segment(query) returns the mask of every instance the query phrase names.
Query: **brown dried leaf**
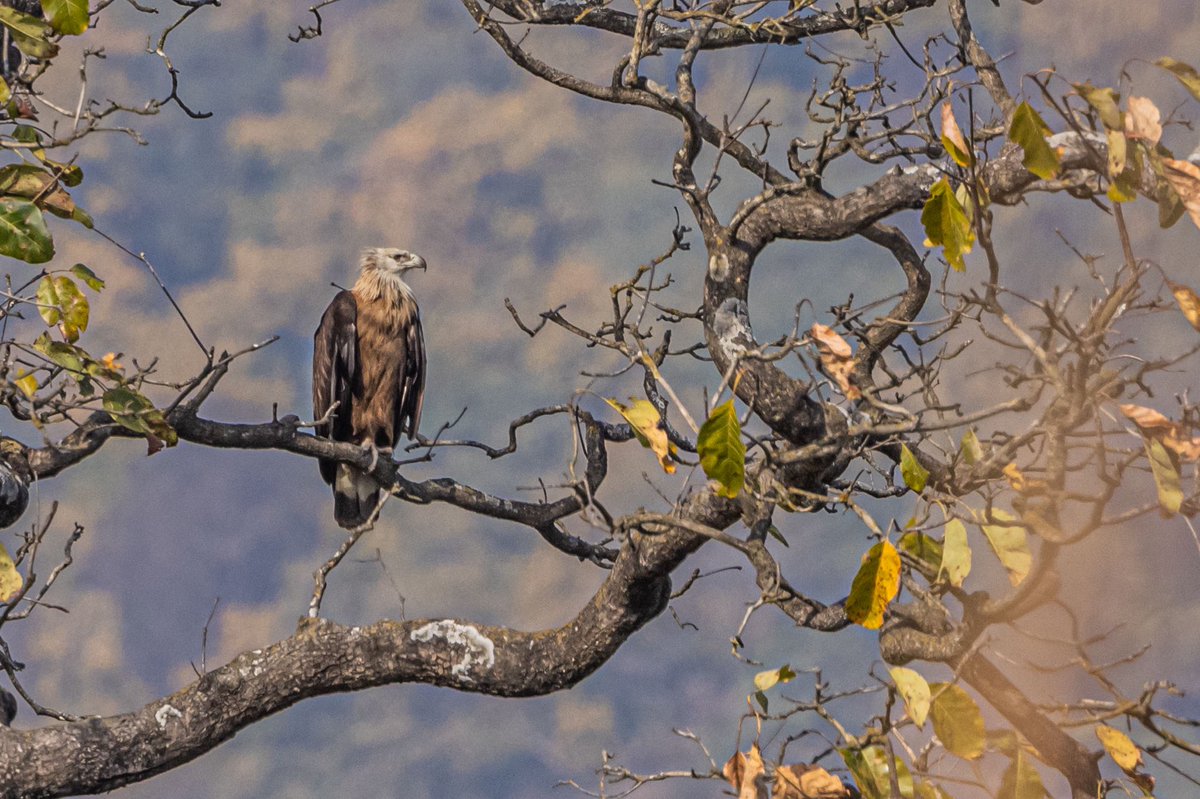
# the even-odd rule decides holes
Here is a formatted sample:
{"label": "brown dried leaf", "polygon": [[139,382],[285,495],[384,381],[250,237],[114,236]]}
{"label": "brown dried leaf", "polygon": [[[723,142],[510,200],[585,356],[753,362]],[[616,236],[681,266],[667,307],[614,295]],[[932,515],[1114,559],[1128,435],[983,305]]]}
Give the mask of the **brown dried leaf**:
{"label": "brown dried leaf", "polygon": [[801,764],[786,766],[780,766],[775,770],[774,785],[774,799],[848,799],[851,795],[839,778],[819,767]]}
{"label": "brown dried leaf", "polygon": [[1195,224],[1200,227],[1200,168],[1190,162],[1171,159],[1162,159],[1164,176],[1173,188]]}
{"label": "brown dried leaf", "polygon": [[819,323],[814,323],[809,334],[817,343],[822,367],[827,375],[836,382],[841,393],[850,401],[861,399],[861,391],[850,382],[852,374],[857,364],[850,346],[840,335],[831,328]]}
{"label": "brown dried leaf", "polygon": [[770,792],[765,779],[765,768],[758,745],[754,744],[747,753],[736,752],[725,765],[722,772],[726,779],[738,793],[738,799],[769,799]]}
{"label": "brown dried leaf", "polygon": [[966,168],[970,166],[972,159],[972,149],[968,144],[955,118],[951,103],[948,99],[942,103],[940,112],[941,118],[941,137],[943,145],[952,159],[960,166]]}
{"label": "brown dried leaf", "polygon": [[1151,146],[1157,144],[1161,138],[1162,134],[1161,116],[1158,108],[1147,98],[1131,95],[1128,99],[1128,105],[1124,120],[1126,136],[1130,139],[1138,139],[1146,142]]}

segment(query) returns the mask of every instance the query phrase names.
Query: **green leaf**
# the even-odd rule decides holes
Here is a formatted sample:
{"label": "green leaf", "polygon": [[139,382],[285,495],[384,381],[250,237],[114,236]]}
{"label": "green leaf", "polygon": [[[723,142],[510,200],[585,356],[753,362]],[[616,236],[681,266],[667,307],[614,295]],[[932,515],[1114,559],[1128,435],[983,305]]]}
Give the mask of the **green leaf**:
{"label": "green leaf", "polygon": [[755,676],[754,681],[755,686],[758,691],[763,692],[769,689],[779,683],[787,683],[796,677],[796,673],[792,670],[788,664],[776,669],[768,670],[760,672]]}
{"label": "green leaf", "polygon": [[88,301],[76,284],[68,277],[60,275],[54,278],[55,285],[62,313],[61,329],[67,340],[73,342],[77,340],[80,333],[86,331],[88,325],[90,309]]}
{"label": "green leaf", "polygon": [[991,517],[1005,523],[995,525],[981,524],[981,528],[995,553],[1006,570],[1011,584],[1015,586],[1022,582],[1028,573],[1032,564],[1032,556],[1028,547],[1026,530],[1020,525],[1012,524],[1013,516],[999,509],[992,509]]}
{"label": "green leaf", "polygon": [[1027,102],[1022,102],[1014,114],[1009,133],[1009,139],[1021,147],[1024,153],[1023,163],[1027,170],[1045,180],[1053,179],[1058,173],[1060,162],[1058,155],[1045,139],[1051,132],[1042,118]]}
{"label": "green leaf", "polygon": [[102,291],[105,287],[105,281],[97,276],[90,268],[81,263],[77,263],[69,269],[73,274],[85,283],[88,287],[97,292]]}
{"label": "green leaf", "polygon": [[66,35],[79,35],[88,29],[89,17],[88,0],[41,0],[42,9],[51,27],[58,33]]}
{"label": "green leaf", "polygon": [[786,539],[778,528],[773,524],[768,527],[767,533],[780,542],[784,547],[790,547]]}
{"label": "green leaf", "polygon": [[1038,772],[1027,756],[1022,752],[1018,750],[1016,755],[1003,775],[1001,786],[996,799],[1043,799],[1046,794]]}
{"label": "green leaf", "polygon": [[897,595],[899,590],[901,561],[895,547],[888,541],[884,540],[873,546],[867,553],[853,581],[850,593],[845,606],[846,615],[852,621],[868,629],[877,629],[882,625],[884,612],[889,604]]}
{"label": "green leaf", "polygon": [[[838,750],[858,787],[863,799],[890,799],[892,795],[888,757],[884,749],[878,746],[873,746],[862,749],[847,748]],[[907,766],[898,758],[894,758],[893,762],[902,799],[913,799],[914,795],[913,777]]]}
{"label": "green leaf", "polygon": [[902,444],[900,465],[902,477],[906,485],[916,493],[921,493],[927,484],[930,473],[919,462],[906,444]]}
{"label": "green leaf", "polygon": [[61,318],[60,304],[53,276],[46,275],[39,283],[36,293],[39,315],[48,326],[52,326],[58,323]]}
{"label": "green leaf", "polygon": [[951,799],[950,795],[940,787],[928,782],[919,782],[916,787],[916,792],[918,799]]}
{"label": "green leaf", "polygon": [[700,429],[697,441],[697,449],[704,474],[720,484],[717,494],[729,498],[736,497],[745,484],[745,447],[742,441],[739,422],[732,398],[714,409]]}
{"label": "green leaf", "polygon": [[1163,57],[1156,60],[1154,64],[1172,73],[1192,95],[1194,99],[1200,100],[1200,75],[1194,68],[1187,64],[1168,57]]}
{"label": "green leaf", "polygon": [[960,446],[960,451],[964,461],[968,465],[973,465],[981,461],[984,456],[984,452],[981,443],[973,429],[968,429],[963,435]]}
{"label": "green leaf", "polygon": [[0,200],[0,254],[33,264],[45,263],[54,256],[54,245],[41,211],[30,201],[3,196]]}
{"label": "green leaf", "polygon": [[983,718],[979,708],[967,692],[957,685],[946,683],[936,683],[929,686],[932,692],[931,716],[935,733],[947,750],[964,759],[973,760],[979,758],[983,753],[986,741]]}
{"label": "green leaf", "polygon": [[6,549],[0,543],[0,602],[7,602],[19,592],[23,586],[23,579]]}
{"label": "green leaf", "polygon": [[1144,444],[1156,486],[1162,516],[1171,517],[1179,512],[1183,499],[1178,463],[1175,455],[1170,451],[1157,439],[1145,438]]}
{"label": "green leaf", "polygon": [[919,561],[919,569],[931,580],[935,578],[942,563],[944,554],[942,543],[923,533],[915,531],[908,531],[903,534],[899,540],[899,547]]}
{"label": "green leaf", "polygon": [[87,353],[71,344],[51,340],[48,334],[43,332],[34,343],[34,347],[56,365],[66,370],[78,379],[86,376],[85,369],[88,362],[92,360]]}
{"label": "green leaf", "polygon": [[768,713],[769,701],[767,695],[762,691],[760,690],[755,692],[754,697],[762,709],[763,713]]}
{"label": "green leaf", "polygon": [[51,58],[58,54],[58,47],[47,39],[53,32],[52,28],[42,20],[9,7],[0,6],[0,24],[9,29],[12,34],[13,42],[25,55],[36,58]]}
{"label": "green leaf", "polygon": [[1072,85],[1082,98],[1097,111],[1104,126],[1111,131],[1123,131],[1123,117],[1119,107],[1120,94],[1109,88],[1097,88],[1088,83]]}
{"label": "green leaf", "polygon": [[889,671],[898,691],[904,702],[909,716],[919,728],[923,728],[930,709],[931,695],[930,687],[926,681],[917,671],[904,667],[891,667]]}
{"label": "green leaf", "polygon": [[920,218],[926,233],[925,246],[943,246],[946,261],[957,271],[965,271],[964,255],[971,251],[974,241],[974,233],[964,208],[956,198],[947,179],[943,178],[932,187],[929,198],[925,204]]}
{"label": "green leaf", "polygon": [[127,386],[118,386],[105,392],[102,399],[103,408],[111,415],[114,421],[130,430],[145,435],[150,445],[150,454],[155,454],[163,445],[174,446],[178,439],[176,431],[167,423],[161,411],[156,408],[150,400],[138,392]]}
{"label": "green leaf", "polygon": [[946,523],[943,548],[943,556],[940,564],[939,575],[944,573],[948,582],[955,587],[961,587],[971,568],[971,550],[968,543],[967,532],[963,523],[955,518]]}

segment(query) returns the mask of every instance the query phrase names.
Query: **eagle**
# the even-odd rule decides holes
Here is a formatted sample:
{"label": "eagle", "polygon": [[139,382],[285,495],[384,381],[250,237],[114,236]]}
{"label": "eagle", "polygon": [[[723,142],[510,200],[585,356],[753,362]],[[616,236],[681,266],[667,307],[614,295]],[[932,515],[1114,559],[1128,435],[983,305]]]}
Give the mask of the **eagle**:
{"label": "eagle", "polygon": [[[427,269],[423,257],[398,248],[368,248],[362,253],[360,274],[352,289],[340,291],[328,306],[314,335],[313,375],[313,407],[317,435],[335,441],[353,442],[371,450],[374,459],[379,451],[391,451],[402,435],[415,439],[421,415],[426,371],[426,358],[418,306],[412,291],[402,276],[411,269]],[[333,488],[335,522],[349,530],[363,525],[371,516],[379,500],[380,486],[367,470],[330,459],[319,459],[320,476]]]}

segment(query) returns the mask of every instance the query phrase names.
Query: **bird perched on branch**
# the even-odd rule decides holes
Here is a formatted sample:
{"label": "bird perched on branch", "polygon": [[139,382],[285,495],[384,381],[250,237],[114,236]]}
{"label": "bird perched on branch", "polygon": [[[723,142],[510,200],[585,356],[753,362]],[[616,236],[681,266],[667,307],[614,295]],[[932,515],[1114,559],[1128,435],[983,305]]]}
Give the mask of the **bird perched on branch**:
{"label": "bird perched on branch", "polygon": [[[363,251],[360,275],[351,290],[339,292],[326,310],[314,336],[313,401],[317,435],[336,441],[353,442],[372,450],[372,469],[379,451],[390,452],[403,434],[410,439],[416,438],[422,407],[426,362],[418,305],[402,275],[412,269],[426,270],[424,258],[397,248],[370,248]],[[380,486],[367,470],[333,460],[319,459],[320,475],[333,488],[335,521],[350,530],[367,522],[379,501]]]}

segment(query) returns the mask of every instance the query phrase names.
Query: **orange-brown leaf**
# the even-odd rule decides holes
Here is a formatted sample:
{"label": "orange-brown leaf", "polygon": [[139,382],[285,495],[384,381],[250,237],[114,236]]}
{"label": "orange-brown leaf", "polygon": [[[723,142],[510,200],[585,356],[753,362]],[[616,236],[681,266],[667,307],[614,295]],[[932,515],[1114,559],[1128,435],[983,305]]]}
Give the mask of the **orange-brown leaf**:
{"label": "orange-brown leaf", "polygon": [[850,346],[840,335],[831,328],[819,323],[814,323],[809,334],[817,342],[821,365],[827,375],[834,380],[842,394],[848,399],[853,401],[861,398],[861,391],[851,381],[851,377],[857,364]]}
{"label": "orange-brown leaf", "polygon": [[840,779],[820,767],[801,764],[786,766],[780,766],[775,770],[774,785],[774,799],[848,799],[851,795]]}
{"label": "orange-brown leaf", "polygon": [[1195,330],[1200,331],[1200,297],[1190,287],[1180,284],[1168,283],[1172,293],[1185,317]]}
{"label": "orange-brown leaf", "polygon": [[754,744],[747,753],[736,752],[723,767],[723,775],[738,794],[738,799],[768,799],[770,793],[765,780],[765,768],[758,745]]}
{"label": "orange-brown leaf", "polygon": [[1185,435],[1178,424],[1154,409],[1132,404],[1121,404],[1118,409],[1135,424],[1144,437],[1157,440],[1167,449],[1172,451],[1184,462],[1200,462],[1200,437],[1189,437]]}

